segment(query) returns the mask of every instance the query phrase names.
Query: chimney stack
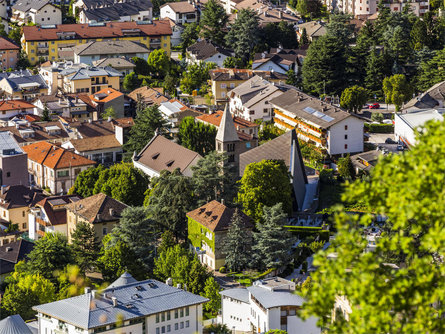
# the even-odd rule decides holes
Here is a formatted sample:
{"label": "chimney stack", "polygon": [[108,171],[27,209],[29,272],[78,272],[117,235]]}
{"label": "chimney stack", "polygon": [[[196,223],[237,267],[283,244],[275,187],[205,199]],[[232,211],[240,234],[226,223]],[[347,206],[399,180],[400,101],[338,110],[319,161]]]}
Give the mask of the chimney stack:
{"label": "chimney stack", "polygon": [[178,290],[179,289],[181,289],[181,284],[179,282],[177,285]]}
{"label": "chimney stack", "polygon": [[93,300],[96,296],[96,292],[98,291],[93,289],[91,292],[91,293]]}
{"label": "chimney stack", "polygon": [[166,283],[167,285],[172,286],[173,286],[173,279],[169,277],[168,279],[167,277]]}
{"label": "chimney stack", "polygon": [[225,201],[222,197],[221,202],[222,203],[220,204],[225,205]]}
{"label": "chimney stack", "polygon": [[111,296],[113,307],[116,307],[118,303],[117,302],[117,298],[113,296],[112,298]]}
{"label": "chimney stack", "polygon": [[91,292],[91,288],[89,287],[85,287],[84,291],[86,295],[87,294]]}

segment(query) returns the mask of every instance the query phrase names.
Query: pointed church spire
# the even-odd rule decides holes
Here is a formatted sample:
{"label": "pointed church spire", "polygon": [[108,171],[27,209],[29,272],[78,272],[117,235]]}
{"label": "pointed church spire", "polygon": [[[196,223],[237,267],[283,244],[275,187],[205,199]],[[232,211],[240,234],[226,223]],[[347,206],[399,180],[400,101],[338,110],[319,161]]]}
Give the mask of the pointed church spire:
{"label": "pointed church spire", "polygon": [[227,104],[226,104],[220,124],[216,137],[216,140],[220,142],[234,142],[239,141],[239,139],[233,120]]}

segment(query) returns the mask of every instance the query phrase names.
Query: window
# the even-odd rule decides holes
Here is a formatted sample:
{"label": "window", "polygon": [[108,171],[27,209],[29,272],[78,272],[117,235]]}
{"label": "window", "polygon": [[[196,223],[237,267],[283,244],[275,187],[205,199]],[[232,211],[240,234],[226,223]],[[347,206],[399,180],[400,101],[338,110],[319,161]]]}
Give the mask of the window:
{"label": "window", "polygon": [[175,330],[178,330],[178,323],[175,323]]}
{"label": "window", "polygon": [[165,313],[162,313],[161,317],[161,321],[164,322],[165,320]]}
{"label": "window", "polygon": [[249,114],[252,115],[256,114],[255,113],[255,111],[253,110],[249,110]]}
{"label": "window", "polygon": [[348,145],[346,143],[344,146],[345,149],[348,149]]}
{"label": "window", "polygon": [[227,146],[227,151],[230,152],[234,152],[235,150],[235,144],[233,143],[229,144]]}
{"label": "window", "polygon": [[22,217],[25,217],[25,211],[22,211]]}
{"label": "window", "polygon": [[225,92],[221,92],[221,97],[224,98],[226,97],[226,93]]}
{"label": "window", "polygon": [[185,311],[185,315],[188,316],[189,316],[189,307],[186,307]]}
{"label": "window", "polygon": [[11,175],[10,171],[9,173],[8,171],[6,174],[7,177],[10,177]]}
{"label": "window", "polygon": [[227,84],[223,83],[221,83],[221,87],[222,89],[226,89],[227,88]]}
{"label": "window", "polygon": [[27,223],[23,223],[22,226],[23,229],[26,229],[27,227]]}
{"label": "window", "polygon": [[268,108],[264,108],[263,111],[264,114],[267,114],[269,112]]}
{"label": "window", "polygon": [[348,130],[348,125],[345,125],[344,128],[346,130]]}
{"label": "window", "polygon": [[346,133],[344,136],[345,140],[349,139],[348,138],[348,135]]}
{"label": "window", "polygon": [[69,170],[64,170],[66,171],[57,171],[57,177],[65,177],[69,176]]}
{"label": "window", "polygon": [[233,155],[229,155],[228,160],[229,163],[234,162],[235,162],[235,156]]}
{"label": "window", "polygon": [[188,319],[185,323],[185,327],[188,328],[189,327],[189,323]]}
{"label": "window", "polygon": [[230,83],[230,88],[235,88],[235,84],[234,83]]}
{"label": "window", "polygon": [[170,332],[171,330],[171,325],[167,325],[167,332]]}
{"label": "window", "polygon": [[[180,316],[181,318],[184,317],[184,310],[182,307],[180,310]],[[182,326],[181,328],[183,328]]]}
{"label": "window", "polygon": [[162,326],[162,328],[161,333],[165,333],[165,326]]}
{"label": "window", "polygon": [[160,328],[158,328],[160,327],[156,328],[156,334],[160,334]]}
{"label": "window", "polygon": [[156,323],[159,323],[160,317],[159,319],[159,314],[156,314]]}
{"label": "window", "polygon": [[246,143],[246,148],[251,148],[251,143],[249,142]]}
{"label": "window", "polygon": [[180,325],[180,329],[183,329],[184,327],[184,322],[181,322]]}
{"label": "window", "polygon": [[179,318],[178,317],[178,309],[176,309],[175,312],[175,319]]}
{"label": "window", "polygon": [[169,321],[171,319],[170,312],[169,310],[167,313],[167,321]]}
{"label": "window", "polygon": [[102,235],[107,235],[108,231],[109,230],[105,227],[102,227]]}

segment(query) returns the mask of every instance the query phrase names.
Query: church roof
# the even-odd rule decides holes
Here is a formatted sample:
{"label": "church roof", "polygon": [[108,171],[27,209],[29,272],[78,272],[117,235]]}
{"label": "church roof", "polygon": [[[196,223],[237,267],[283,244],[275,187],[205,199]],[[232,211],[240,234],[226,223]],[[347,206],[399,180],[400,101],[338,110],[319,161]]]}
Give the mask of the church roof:
{"label": "church roof", "polygon": [[232,142],[239,141],[239,139],[234,123],[227,105],[226,105],[220,124],[216,137],[216,140],[222,142]]}

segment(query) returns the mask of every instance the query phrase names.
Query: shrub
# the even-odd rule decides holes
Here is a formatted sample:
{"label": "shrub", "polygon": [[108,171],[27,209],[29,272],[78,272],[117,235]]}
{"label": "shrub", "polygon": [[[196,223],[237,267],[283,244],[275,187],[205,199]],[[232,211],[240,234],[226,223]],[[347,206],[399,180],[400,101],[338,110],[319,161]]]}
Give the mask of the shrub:
{"label": "shrub", "polygon": [[384,117],[382,113],[372,113],[371,118],[372,121],[381,122],[383,121]]}
{"label": "shrub", "polygon": [[392,124],[379,124],[365,123],[365,128],[368,132],[375,133],[393,133],[394,131],[394,125]]}
{"label": "shrub", "polygon": [[224,267],[220,267],[219,272],[221,273],[225,273],[226,272],[226,268],[223,266]]}
{"label": "shrub", "polygon": [[333,169],[322,169],[320,173],[320,180],[322,183],[329,184],[333,184],[334,182],[334,173]]}

